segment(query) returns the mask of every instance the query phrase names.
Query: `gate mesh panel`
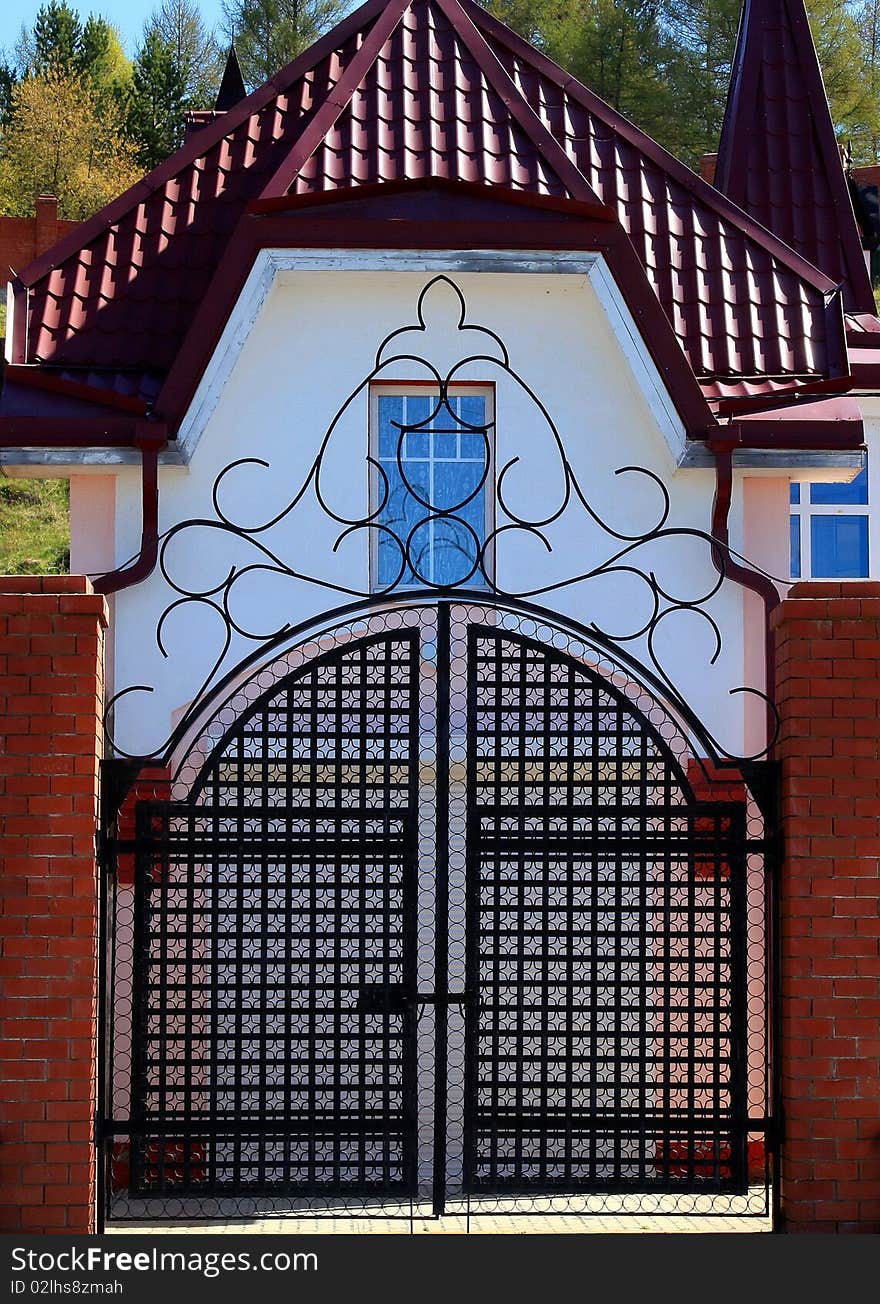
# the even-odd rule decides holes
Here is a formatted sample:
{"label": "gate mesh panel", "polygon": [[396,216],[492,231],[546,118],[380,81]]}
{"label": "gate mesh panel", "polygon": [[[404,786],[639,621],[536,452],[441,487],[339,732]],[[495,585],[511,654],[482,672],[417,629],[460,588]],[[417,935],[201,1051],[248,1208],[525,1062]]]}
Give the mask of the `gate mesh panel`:
{"label": "gate mesh panel", "polygon": [[733,1067],[742,1057],[743,1026],[734,942],[742,944],[742,867],[734,862],[742,842],[737,807],[689,808],[667,747],[621,692],[560,655],[508,632],[471,630],[469,644],[469,943],[468,984],[474,993],[469,1021],[467,1177],[471,1191],[570,1191],[694,1186],[745,1189],[744,1083]]}

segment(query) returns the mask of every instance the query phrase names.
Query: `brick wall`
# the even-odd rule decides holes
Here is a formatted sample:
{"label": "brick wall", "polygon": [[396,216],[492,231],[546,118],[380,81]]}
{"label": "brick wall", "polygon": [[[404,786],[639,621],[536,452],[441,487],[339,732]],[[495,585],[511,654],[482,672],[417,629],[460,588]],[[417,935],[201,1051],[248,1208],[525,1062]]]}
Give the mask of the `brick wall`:
{"label": "brick wall", "polygon": [[782,984],[782,1091],[786,1131],[781,1160],[781,1198],[787,1231],[880,1232],[880,583],[797,583],[774,616],[777,650],[777,700],[783,722],[777,753],[782,763],[782,813],[786,851],[781,880]]}
{"label": "brick wall", "polygon": [[82,577],[1,578],[0,583],[0,808],[4,817],[3,858],[0,883],[0,1057],[0,1228],[4,1230],[87,1232],[94,1229],[94,1152],[97,913],[97,878],[95,852],[105,602]]}
{"label": "brick wall", "polygon": [[27,218],[0,216],[0,284],[5,284],[12,272],[18,273],[40,254],[50,247],[79,223],[58,218],[58,200],[55,196],[44,195],[36,197],[36,216]]}

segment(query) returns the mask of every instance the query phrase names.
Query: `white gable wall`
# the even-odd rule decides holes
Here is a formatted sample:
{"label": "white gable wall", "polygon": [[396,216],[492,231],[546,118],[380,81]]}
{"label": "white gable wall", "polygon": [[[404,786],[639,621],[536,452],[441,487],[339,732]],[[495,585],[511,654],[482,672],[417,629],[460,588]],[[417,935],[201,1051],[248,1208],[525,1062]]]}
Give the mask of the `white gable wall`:
{"label": "white gable wall", "polygon": [[[415,320],[418,295],[439,268],[436,255],[426,268],[401,271],[338,267],[273,269],[270,285],[260,284],[227,331],[183,429],[190,456],[189,466],[161,468],[160,529],[194,518],[215,519],[210,492],[218,472],[237,457],[262,458],[270,467],[240,467],[220,488],[220,507],[242,525],[256,526],[284,509],[300,488],[329,425],[345,400],[373,370],[377,347],[388,333]],[[663,479],[671,499],[669,526],[709,530],[714,481],[711,470],[676,469],[675,443],[683,437],[671,405],[604,268],[569,264],[564,275],[535,265],[449,272],[467,301],[468,320],[496,331],[509,351],[511,366],[548,409],[585,496],[598,514],[620,533],[637,534],[656,521],[661,499],[657,487],[634,473],[614,475],[624,465],[644,466]],[[175,713],[194,696],[223,644],[220,618],[201,603],[182,608],[165,624],[166,662],[153,637],[162,611],[178,596],[157,572],[146,581],[117,595],[115,628],[115,686],[152,685],[154,694],[129,696],[118,708],[117,740],[128,751],[150,750],[164,742]],[[743,698],[727,694],[743,683],[742,593],[731,583],[710,604],[723,636],[723,653],[710,669],[715,639],[705,621],[693,614],[670,616],[657,633],[657,648],[668,672],[702,720],[733,753],[742,747]],[[554,512],[565,486],[552,433],[534,400],[493,361],[468,363],[457,378],[496,382],[497,465],[520,458],[505,480],[506,497],[518,515],[535,518]],[[545,532],[553,552],[529,535],[505,535],[498,549],[497,583],[505,591],[524,592],[570,579],[602,563],[627,546],[598,528],[578,502]],[[349,589],[368,590],[368,531],[356,532],[333,553],[340,530],[309,492],[295,512],[258,539],[296,571]],[[232,608],[237,621],[263,635],[353,600],[352,594],[257,571],[234,588]],[[529,599],[620,636],[639,628],[651,612],[645,584],[630,574],[615,573]],[[368,395],[365,389],[350,406],[326,447],[322,486],[329,507],[348,519],[367,514]],[[168,551],[169,566],[185,585],[206,590],[222,582],[231,567],[266,561],[255,548],[218,530],[203,527],[177,536]],[[679,599],[695,599],[713,587],[717,577],[705,542],[683,536],[643,547],[620,562],[656,573],[661,584]],[[425,301],[430,331],[396,342],[401,351],[418,348],[443,371],[471,351],[499,356],[488,336],[456,330],[458,305],[448,288],[440,286]],[[140,486],[136,470],[119,474],[116,516],[116,564],[126,562],[139,548]],[[382,368],[381,380],[426,378],[422,365],[400,361]],[[223,668],[229,668],[257,645],[236,635]],[[734,545],[743,537],[739,505],[730,517]],[[623,644],[645,659],[645,644]]]}

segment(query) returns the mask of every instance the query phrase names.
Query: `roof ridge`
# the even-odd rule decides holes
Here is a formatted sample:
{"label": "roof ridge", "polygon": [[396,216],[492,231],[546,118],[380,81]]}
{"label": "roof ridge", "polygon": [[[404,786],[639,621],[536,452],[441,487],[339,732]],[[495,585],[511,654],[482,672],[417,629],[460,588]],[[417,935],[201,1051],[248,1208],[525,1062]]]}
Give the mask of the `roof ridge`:
{"label": "roof ridge", "polygon": [[715,211],[733,221],[740,229],[818,290],[831,294],[840,288],[833,280],[681,161],[546,55],[530,46],[523,38],[471,0],[459,0],[477,26],[485,28],[509,49],[552,80],[590,111],[603,118],[630,143],[640,150]]}
{"label": "roof ridge", "polygon": [[804,127],[819,161],[836,223],[844,282],[844,294],[848,289],[855,301],[846,305],[851,310],[871,311],[873,296],[862,250],[818,56],[803,0],[775,0],[772,16],[780,18],[777,28],[771,25],[770,0],[745,0],[739,27],[716,167],[716,187],[733,201],[747,202],[747,137],[751,137],[752,125],[760,107],[765,33],[776,31],[789,35],[796,51],[798,84],[803,87],[807,108]]}
{"label": "roof ridge", "polygon": [[367,24],[371,25],[388,6],[389,0],[366,0],[362,5],[244,99],[208,124],[192,138],[128,189],[65,235],[54,245],[26,266],[19,274],[19,280],[26,286],[33,285],[55,266],[86,246],[99,234],[158,190],[165,183],[206,153],[229,133],[312,70],[329,54]]}
{"label": "roof ridge", "polygon": [[[574,200],[601,205],[601,200],[577,165],[570,158],[561,144],[540,119],[507,72],[470,15],[458,0],[432,0],[445,15],[458,35],[477,60],[482,72],[516,121],[527,134],[539,152],[551,166]],[[478,44],[472,43],[475,36]]]}
{"label": "roof ridge", "polygon": [[327,97],[310,120],[261,193],[259,199],[277,197],[287,193],[301,170],[347,107],[386,43],[390,38],[414,0],[386,0],[383,8],[360,47]]}

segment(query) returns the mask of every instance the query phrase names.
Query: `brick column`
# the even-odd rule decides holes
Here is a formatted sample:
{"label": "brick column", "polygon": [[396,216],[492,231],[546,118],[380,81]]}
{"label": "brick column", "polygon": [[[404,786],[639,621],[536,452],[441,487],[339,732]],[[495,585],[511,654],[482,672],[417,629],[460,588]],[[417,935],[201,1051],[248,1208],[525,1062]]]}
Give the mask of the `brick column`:
{"label": "brick column", "polygon": [[106,604],[83,577],[0,577],[0,808],[4,827],[0,927],[2,995],[0,1022],[0,1230],[83,1233],[94,1230],[95,1158],[93,1140],[96,1076],[98,894],[95,850],[104,632],[107,622]]}
{"label": "brick column", "polygon": [[777,700],[783,722],[777,752],[782,764],[782,813],[785,843],[780,892],[782,987],[781,1085],[786,1129],[780,1164],[783,1223],[788,1231],[880,1232],[880,583],[797,583],[775,613]]}

